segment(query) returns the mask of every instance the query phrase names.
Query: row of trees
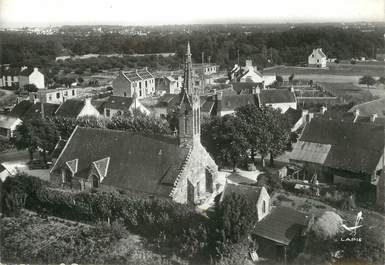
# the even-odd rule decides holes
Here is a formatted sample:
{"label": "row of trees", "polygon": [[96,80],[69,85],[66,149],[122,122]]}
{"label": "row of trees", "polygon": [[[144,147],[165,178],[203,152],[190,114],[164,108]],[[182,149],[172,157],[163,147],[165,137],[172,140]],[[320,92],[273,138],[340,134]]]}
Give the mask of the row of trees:
{"label": "row of trees", "polygon": [[375,49],[383,47],[383,31],[377,30],[370,32],[363,32],[357,29],[346,29],[328,26],[316,28],[315,27],[299,26],[293,29],[274,30],[268,29],[254,30],[246,34],[240,26],[233,28],[214,29],[208,33],[203,29],[198,29],[187,36],[183,31],[164,34],[155,31],[147,36],[131,36],[116,34],[108,34],[85,36],[76,36],[69,34],[60,34],[48,36],[7,32],[1,32],[3,52],[2,56],[3,63],[37,65],[42,66],[54,63],[55,57],[64,54],[75,54],[80,55],[88,53],[119,53],[123,54],[144,53],[177,52],[177,58],[181,61],[185,52],[185,46],[188,39],[193,43],[192,48],[193,60],[201,62],[201,52],[205,52],[206,56],[211,56],[211,61],[219,64],[224,67],[228,67],[236,63],[239,55],[241,62],[250,57],[260,68],[270,64],[286,64],[295,65],[303,63],[314,47],[322,47],[329,57],[337,57],[343,59],[348,59],[363,56],[367,58],[373,58]]}
{"label": "row of trees", "polygon": [[255,162],[256,154],[260,155],[263,168],[265,165],[265,158],[270,154],[270,164],[273,165],[275,157],[285,151],[290,143],[290,128],[289,123],[285,116],[281,114],[280,110],[269,108],[259,107],[250,104],[237,109],[234,116],[227,115],[223,117],[216,117],[205,121],[202,126],[202,141],[208,150],[215,158],[218,164],[223,166],[231,164],[235,169],[242,160],[245,161]]}
{"label": "row of trees", "polygon": [[144,114],[139,111],[134,111],[134,113],[126,112],[121,115],[113,117],[112,120],[102,118],[88,117],[83,117],[78,119],[62,117],[49,117],[45,119],[34,119],[25,121],[16,128],[13,141],[17,149],[23,150],[27,149],[30,155],[30,159],[33,160],[33,154],[37,151],[42,151],[44,162],[48,161],[46,155],[53,151],[60,137],[67,140],[72,133],[76,126],[122,130],[137,132],[145,135],[149,135],[153,134],[158,135],[172,134],[167,122]]}

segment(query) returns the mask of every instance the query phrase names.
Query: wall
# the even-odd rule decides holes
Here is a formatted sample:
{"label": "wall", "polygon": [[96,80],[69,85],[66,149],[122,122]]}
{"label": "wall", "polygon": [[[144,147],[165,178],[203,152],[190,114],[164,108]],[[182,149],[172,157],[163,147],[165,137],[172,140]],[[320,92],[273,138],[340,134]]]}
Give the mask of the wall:
{"label": "wall", "polygon": [[[258,219],[259,222],[261,220],[270,213],[270,197],[267,191],[264,187],[262,187],[260,193],[256,207],[257,207]],[[265,201],[266,205],[266,209],[264,213],[263,210],[263,201]]]}
{"label": "wall", "polygon": [[63,103],[65,100],[70,99],[77,98],[78,94],[77,93],[77,89],[73,88],[70,89],[56,90],[48,93],[42,92],[43,96],[44,94],[45,96],[44,102],[48,103],[57,104]]}
{"label": "wall", "polygon": [[31,84],[35,84],[38,89],[44,89],[45,87],[44,79],[44,75],[37,70],[37,68],[35,68],[33,72],[30,74],[29,79],[29,83]]}
{"label": "wall", "polygon": [[[205,149],[200,143],[194,144],[190,157],[190,158],[185,168],[181,174],[177,185],[175,191],[173,198],[176,202],[183,203],[188,203],[188,181],[194,186],[194,199],[196,203],[199,199],[203,199],[211,193],[205,191],[207,191],[209,187],[206,187],[206,168],[209,167],[214,170],[213,181],[213,187],[210,188],[215,191],[214,183],[217,176],[218,168],[214,161]],[[200,197],[198,197],[197,185],[198,181],[200,184],[200,192],[199,190]]]}
{"label": "wall", "polygon": [[132,97],[133,95],[134,89],[133,91],[132,83],[125,78],[121,72],[119,72],[119,74],[116,79],[114,79],[112,83],[113,89],[113,95],[117,96],[128,97]]}

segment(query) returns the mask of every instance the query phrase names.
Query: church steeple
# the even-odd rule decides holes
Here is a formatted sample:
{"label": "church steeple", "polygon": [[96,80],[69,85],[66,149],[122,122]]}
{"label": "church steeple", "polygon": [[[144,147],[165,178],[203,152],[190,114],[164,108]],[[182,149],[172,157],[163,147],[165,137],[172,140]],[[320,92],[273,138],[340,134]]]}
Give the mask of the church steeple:
{"label": "church steeple", "polygon": [[192,68],[192,63],[190,47],[190,43],[188,41],[187,46],[187,48],[185,61],[184,72],[184,78],[182,90],[187,94],[192,94],[194,91],[193,87]]}
{"label": "church steeple", "polygon": [[184,145],[189,144],[191,146],[200,142],[200,99],[193,87],[192,64],[190,48],[190,44],[188,41],[187,48],[186,57],[184,71],[184,79],[182,88],[180,96],[180,106],[178,122],[179,141],[179,145]]}

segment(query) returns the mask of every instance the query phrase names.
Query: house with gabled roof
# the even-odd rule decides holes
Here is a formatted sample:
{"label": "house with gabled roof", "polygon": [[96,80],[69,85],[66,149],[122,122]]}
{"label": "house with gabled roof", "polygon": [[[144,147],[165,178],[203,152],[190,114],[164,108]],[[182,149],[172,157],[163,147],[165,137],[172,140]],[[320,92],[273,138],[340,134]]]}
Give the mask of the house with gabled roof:
{"label": "house with gabled roof", "polygon": [[144,98],[149,96],[155,93],[155,80],[154,76],[150,73],[147,68],[141,69],[137,69],[133,71],[119,71],[118,76],[114,79],[112,84],[113,86],[113,93],[115,96],[128,97],[133,97],[135,96],[139,98]]}
{"label": "house with gabled roof", "polygon": [[171,199],[179,203],[193,203],[197,204],[205,200],[215,192],[215,183],[218,172],[218,168],[214,161],[200,142],[200,98],[193,90],[190,46],[188,45],[185,64],[183,88],[179,96],[178,111],[178,125],[177,136],[151,136],[138,134],[125,131],[77,127],[68,140],[51,170],[51,181],[54,185],[83,190],[90,188],[124,190],[145,196],[152,196]]}
{"label": "house with gabled roof", "polygon": [[104,117],[109,118],[111,118],[116,115],[119,115],[127,111],[132,113],[135,109],[138,110],[143,113],[149,115],[151,112],[140,102],[138,98],[132,98],[116,96],[110,96],[104,103],[103,107],[103,111]]}
{"label": "house with gabled roof", "polygon": [[99,111],[93,106],[91,102],[91,98],[87,98],[83,100],[76,99],[72,99],[64,101],[57,109],[55,112],[55,116],[61,117],[72,118],[78,118],[86,116],[90,116],[99,117],[100,115]]}
{"label": "house with gabled roof", "polygon": [[305,127],[298,141],[294,146],[289,158],[291,162],[303,168],[306,175],[311,176],[315,174],[320,182],[331,183],[352,187],[359,187],[362,183],[377,190],[377,201],[384,201],[384,193],[378,191],[382,189],[383,181],[384,151],[385,132],[383,123],[346,121],[334,119],[317,118],[313,118]]}
{"label": "house with gabled roof", "polygon": [[35,68],[29,68],[23,69],[20,73],[18,78],[19,82],[19,87],[22,88],[26,85],[29,84],[33,84],[39,89],[44,89],[45,87],[44,75],[39,71],[37,67],[33,67]]}
{"label": "house with gabled roof", "polygon": [[3,137],[8,139],[12,138],[15,130],[16,130],[17,126],[21,124],[22,122],[19,118],[3,115],[0,114],[0,138]]}
{"label": "house with gabled roof", "polygon": [[7,115],[11,117],[15,117],[20,119],[23,121],[44,117],[54,116],[57,109],[58,109],[59,105],[60,104],[43,103],[35,100],[31,101],[32,100],[24,100],[22,101],[21,101],[17,104],[15,106]]}
{"label": "house with gabled roof", "polygon": [[349,113],[353,113],[357,111],[358,110],[359,115],[362,117],[369,117],[373,115],[377,115],[375,116],[378,117],[384,118],[385,116],[385,98],[380,98],[378,99],[362,103],[354,106],[350,109],[348,111]]}
{"label": "house with gabled roof", "polygon": [[313,49],[312,53],[308,56],[308,66],[311,67],[324,68],[326,67],[327,57],[323,51],[322,52],[322,48],[315,48],[317,49]]}
{"label": "house with gabled roof", "polygon": [[156,89],[157,93],[160,94],[164,94],[162,93],[169,94],[179,94],[183,83],[183,79],[182,76],[178,75],[166,75],[155,79]]}

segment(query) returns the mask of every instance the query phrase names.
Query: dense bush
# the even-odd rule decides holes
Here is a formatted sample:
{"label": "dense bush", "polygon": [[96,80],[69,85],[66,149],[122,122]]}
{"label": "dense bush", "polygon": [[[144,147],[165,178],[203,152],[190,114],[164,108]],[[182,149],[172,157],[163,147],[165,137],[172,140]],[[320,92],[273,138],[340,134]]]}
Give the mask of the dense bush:
{"label": "dense bush", "polygon": [[66,191],[50,188],[48,183],[34,177],[22,175],[11,178],[7,178],[2,187],[2,204],[4,213],[10,213],[13,208],[3,202],[12,194],[17,194],[26,198],[25,207],[31,210],[76,221],[93,223],[111,221],[111,229],[121,229],[116,226],[116,222],[121,222],[129,230],[143,235],[152,242],[157,242],[160,247],[176,248],[180,254],[192,257],[203,253],[208,245],[208,219],[197,213],[190,206],[178,204],[169,200],[155,199],[148,199],[131,195],[123,195],[116,192],[78,192]]}

